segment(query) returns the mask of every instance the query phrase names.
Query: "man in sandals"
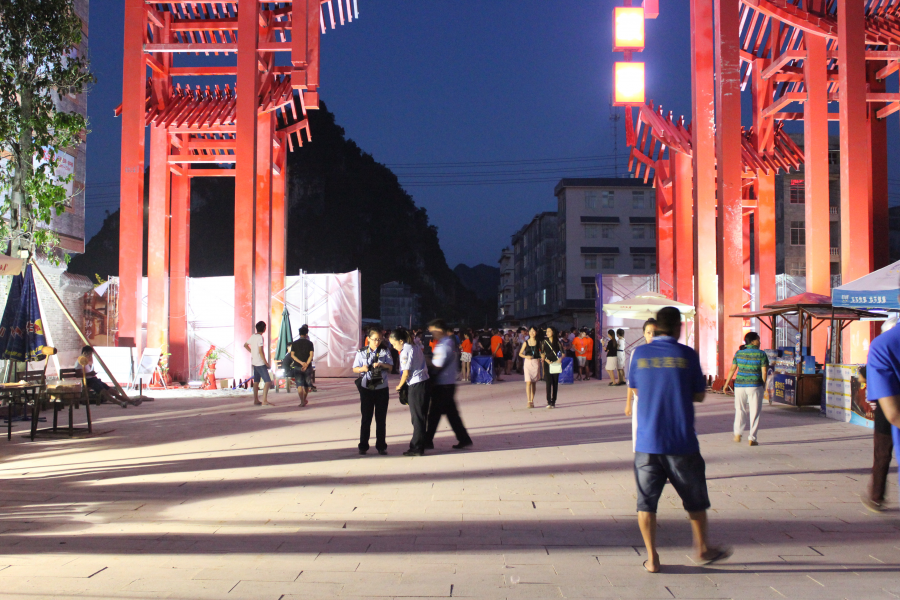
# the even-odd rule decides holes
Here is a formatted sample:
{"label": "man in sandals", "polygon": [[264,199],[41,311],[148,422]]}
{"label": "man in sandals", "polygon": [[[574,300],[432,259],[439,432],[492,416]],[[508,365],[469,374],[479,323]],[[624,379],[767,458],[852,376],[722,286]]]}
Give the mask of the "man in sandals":
{"label": "man in sandals", "polygon": [[699,444],[694,428],[694,402],[703,402],[705,395],[706,383],[696,352],[687,346],[678,343],[682,325],[680,312],[675,307],[665,307],[658,312],[653,341],[636,349],[633,353],[628,388],[639,396],[634,468],[638,497],[637,506],[639,526],[646,546],[648,558],[643,565],[650,574],[660,572],[661,566],[656,544],[657,521],[656,516],[657,506],[667,480],[672,482],[690,518],[694,544],[694,562],[707,565],[727,558],[732,552],[728,549],[709,546],[707,539],[707,510],[710,506],[705,475],[705,463],[700,453]]}

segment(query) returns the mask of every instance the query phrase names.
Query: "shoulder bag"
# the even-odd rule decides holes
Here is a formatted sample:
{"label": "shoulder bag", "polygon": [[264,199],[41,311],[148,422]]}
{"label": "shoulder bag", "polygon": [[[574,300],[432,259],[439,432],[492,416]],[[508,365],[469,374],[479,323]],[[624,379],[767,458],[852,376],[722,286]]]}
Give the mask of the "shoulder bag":
{"label": "shoulder bag", "polygon": [[545,344],[549,349],[549,354],[555,357],[556,361],[549,363],[548,370],[549,374],[561,374],[562,370],[562,364],[561,360],[549,342],[545,340]]}

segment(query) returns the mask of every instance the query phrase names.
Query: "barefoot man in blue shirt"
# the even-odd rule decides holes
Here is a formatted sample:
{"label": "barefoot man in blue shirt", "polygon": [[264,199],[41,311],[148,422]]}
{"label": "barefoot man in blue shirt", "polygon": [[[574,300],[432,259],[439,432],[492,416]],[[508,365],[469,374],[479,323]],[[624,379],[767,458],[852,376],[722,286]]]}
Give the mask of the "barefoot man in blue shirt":
{"label": "barefoot man in blue shirt", "polygon": [[700,453],[698,438],[694,429],[694,403],[704,401],[706,384],[696,351],[678,342],[682,326],[680,312],[675,307],[665,307],[658,312],[653,341],[636,349],[633,354],[628,388],[639,396],[634,466],[638,500],[637,505],[639,525],[649,558],[642,564],[649,573],[657,573],[662,569],[656,545],[657,506],[667,480],[672,483],[690,517],[696,564],[709,564],[723,560],[732,554],[729,549],[713,547],[708,544],[707,527],[707,510],[710,506],[705,475],[705,463]]}

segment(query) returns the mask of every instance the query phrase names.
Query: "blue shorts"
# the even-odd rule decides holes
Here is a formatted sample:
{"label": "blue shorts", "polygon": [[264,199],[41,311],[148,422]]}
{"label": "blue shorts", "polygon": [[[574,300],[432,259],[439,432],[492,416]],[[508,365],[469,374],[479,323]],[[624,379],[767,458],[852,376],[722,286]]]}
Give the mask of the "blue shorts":
{"label": "blue shorts", "polygon": [[268,367],[264,366],[253,366],[253,378],[256,383],[260,382],[261,380],[266,383],[271,383],[271,376],[270,378]]}
{"label": "blue shorts", "polygon": [[637,488],[637,511],[642,512],[656,513],[658,503],[667,480],[670,481],[683,502],[684,509],[689,512],[696,512],[708,509],[710,504],[705,476],[705,462],[699,452],[685,455],[666,455],[635,452],[634,469]]}
{"label": "blue shorts", "polygon": [[310,388],[312,387],[312,367],[308,367],[306,371],[301,371],[300,368],[294,368],[294,380],[297,387]]}

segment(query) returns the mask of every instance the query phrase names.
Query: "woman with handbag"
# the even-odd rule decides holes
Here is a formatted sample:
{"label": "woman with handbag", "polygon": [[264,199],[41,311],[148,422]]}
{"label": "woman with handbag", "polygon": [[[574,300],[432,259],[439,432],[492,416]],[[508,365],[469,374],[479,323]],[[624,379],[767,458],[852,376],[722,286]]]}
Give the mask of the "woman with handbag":
{"label": "woman with handbag", "polygon": [[528,331],[528,337],[523,343],[518,354],[523,360],[524,379],[526,387],[527,407],[534,408],[534,400],[536,384],[540,377],[541,351],[540,344],[538,340],[537,331],[535,327],[531,327]]}
{"label": "woman with handbag", "polygon": [[558,333],[554,327],[548,326],[546,330],[546,337],[543,342],[541,350],[541,357],[543,361],[547,363],[546,384],[547,408],[554,409],[557,399],[559,380],[562,369],[562,347],[559,340]]}
{"label": "woman with handbag", "polygon": [[391,346],[399,353],[399,368],[401,375],[400,383],[395,387],[400,395],[400,402],[409,406],[413,428],[413,434],[408,452],[403,455],[424,455],[426,443],[426,423],[429,409],[426,391],[426,382],[429,378],[426,362],[422,350],[412,344],[409,334],[404,328],[398,328],[391,333],[389,338]]}

